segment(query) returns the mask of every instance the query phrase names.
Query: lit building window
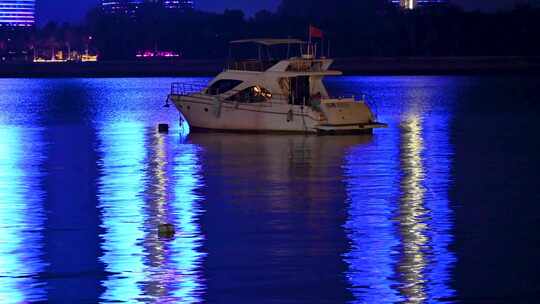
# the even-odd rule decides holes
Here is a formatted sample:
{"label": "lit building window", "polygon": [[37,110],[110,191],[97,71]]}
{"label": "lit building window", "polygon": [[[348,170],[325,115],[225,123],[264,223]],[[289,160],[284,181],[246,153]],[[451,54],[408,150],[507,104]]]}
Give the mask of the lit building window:
{"label": "lit building window", "polygon": [[392,4],[393,3],[405,9],[411,9],[409,10],[416,9],[417,7],[430,6],[448,4],[448,0],[392,0]]}
{"label": "lit building window", "polygon": [[143,3],[157,3],[162,5],[166,8],[171,9],[185,10],[189,10],[194,8],[194,0],[102,0],[102,8],[105,13],[110,14],[119,14],[134,15]]}
{"label": "lit building window", "polygon": [[35,23],[35,0],[0,0],[0,26],[33,26]]}

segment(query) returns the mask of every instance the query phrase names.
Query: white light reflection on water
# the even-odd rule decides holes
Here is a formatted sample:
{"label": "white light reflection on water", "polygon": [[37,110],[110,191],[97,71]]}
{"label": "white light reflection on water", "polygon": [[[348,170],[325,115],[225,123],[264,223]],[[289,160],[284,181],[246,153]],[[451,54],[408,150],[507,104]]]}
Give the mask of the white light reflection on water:
{"label": "white light reflection on water", "polygon": [[43,141],[41,137],[41,130],[37,129],[32,130],[9,126],[0,126],[0,303],[20,303],[30,301],[42,301],[46,299],[45,284],[39,281],[38,275],[43,272],[46,266],[42,259],[43,251],[43,237],[42,232],[45,216],[43,210],[43,192],[40,188],[41,171],[39,167],[43,159]]}
{"label": "white light reflection on water", "polygon": [[432,114],[428,119],[412,111],[405,119],[402,125],[401,136],[401,168],[402,172],[401,189],[402,193],[401,198],[399,212],[396,218],[399,224],[399,232],[402,242],[400,250],[401,254],[397,269],[400,283],[399,289],[406,298],[406,303],[431,303],[443,300],[447,300],[456,293],[450,286],[451,271],[456,258],[449,249],[452,239],[451,230],[453,221],[448,198],[449,186],[451,182],[449,173],[452,154],[449,141],[448,126],[448,114]]}
{"label": "white light reflection on water", "polygon": [[[137,123],[108,124],[99,132],[103,162],[100,186],[100,199],[103,218],[103,248],[105,253],[101,259],[104,263],[109,276],[103,283],[106,290],[101,299],[106,302],[167,302],[198,303],[204,291],[202,276],[199,270],[204,254],[200,252],[202,237],[197,221],[200,210],[199,204],[200,198],[195,192],[201,185],[199,173],[198,148],[190,144],[178,143],[178,135],[157,134],[153,128],[147,128]],[[156,228],[163,223],[172,223],[178,231],[173,239],[159,238]]]}
{"label": "white light reflection on water", "polygon": [[397,219],[402,240],[402,252],[398,266],[398,274],[400,281],[399,289],[406,298],[408,303],[422,303],[428,299],[425,288],[426,282],[425,273],[428,263],[425,250],[430,244],[425,232],[430,228],[426,223],[429,213],[425,206],[425,189],[423,182],[426,177],[422,156],[424,145],[422,134],[422,121],[418,115],[410,115],[403,125],[401,145],[401,166],[403,175],[401,183],[402,196]]}
{"label": "white light reflection on water", "polygon": [[[143,284],[146,297],[152,301],[167,302],[199,303],[204,290],[201,274],[199,270],[204,254],[199,251],[203,239],[197,222],[200,211],[199,205],[201,198],[195,191],[201,186],[199,171],[198,147],[190,144],[174,142],[179,137],[153,133],[151,141],[151,147],[148,161],[149,167],[149,173],[145,196],[145,209],[148,216],[146,226],[147,230],[153,232],[146,235],[144,246],[147,253],[146,264],[146,279]],[[155,232],[157,226],[163,223],[172,223],[177,229],[175,237],[169,240],[159,238]]]}

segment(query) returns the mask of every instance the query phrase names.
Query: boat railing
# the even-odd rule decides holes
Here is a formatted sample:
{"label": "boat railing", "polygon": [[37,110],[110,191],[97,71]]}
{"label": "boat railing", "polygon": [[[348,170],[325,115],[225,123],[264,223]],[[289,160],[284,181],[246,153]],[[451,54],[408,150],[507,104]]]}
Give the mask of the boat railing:
{"label": "boat railing", "polygon": [[307,59],[301,58],[297,58],[299,59],[289,59],[290,63],[288,67],[287,66],[287,71],[292,72],[323,72],[324,70],[323,65],[324,67],[324,61],[322,60]]}
{"label": "boat railing", "polygon": [[231,61],[227,62],[226,66],[226,70],[247,71],[259,72],[263,72],[267,70],[276,64],[277,64],[277,61],[252,60],[244,60],[242,61]]}
{"label": "boat railing", "polygon": [[171,84],[171,95],[176,95],[185,96],[193,94],[202,92],[206,89],[207,85],[206,83],[202,82],[177,82]]}
{"label": "boat railing", "polygon": [[[242,61],[231,61],[227,62],[226,66],[226,70],[246,71],[261,72],[267,71],[269,69],[279,63],[279,60],[244,60]],[[289,72],[324,72],[324,60],[309,59],[299,58],[292,58],[288,60],[290,63],[286,70]]]}

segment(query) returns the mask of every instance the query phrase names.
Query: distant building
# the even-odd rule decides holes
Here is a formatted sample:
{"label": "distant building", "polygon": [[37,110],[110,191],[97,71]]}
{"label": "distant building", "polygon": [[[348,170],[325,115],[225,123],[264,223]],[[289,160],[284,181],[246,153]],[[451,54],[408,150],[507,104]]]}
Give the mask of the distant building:
{"label": "distant building", "polygon": [[190,10],[194,8],[194,1],[192,0],[163,0],[163,5],[167,8],[171,9],[186,10]]}
{"label": "distant building", "polygon": [[117,14],[134,15],[138,8],[144,1],[142,0],[102,0],[102,7],[103,11],[107,14]]}
{"label": "distant building", "polygon": [[27,27],[35,25],[35,0],[0,0],[0,26]]}
{"label": "distant building", "polygon": [[392,0],[393,3],[400,6],[405,9],[411,9],[409,10],[415,9],[419,7],[432,6],[448,4],[448,0]]}
{"label": "distant building", "polygon": [[102,0],[102,7],[104,12],[108,14],[115,14],[134,15],[139,8],[143,3],[156,3],[162,5],[166,8],[171,9],[185,10],[189,10],[194,8],[194,0]]}

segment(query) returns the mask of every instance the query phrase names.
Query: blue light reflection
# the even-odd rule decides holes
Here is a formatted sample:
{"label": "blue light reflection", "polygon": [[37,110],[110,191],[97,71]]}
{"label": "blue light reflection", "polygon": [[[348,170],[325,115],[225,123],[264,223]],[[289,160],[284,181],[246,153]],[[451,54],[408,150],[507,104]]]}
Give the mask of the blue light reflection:
{"label": "blue light reflection", "polygon": [[425,206],[431,213],[426,223],[430,228],[425,234],[430,240],[430,266],[426,271],[428,302],[435,302],[442,299],[447,299],[455,296],[456,292],[450,285],[452,280],[451,273],[457,258],[449,248],[453,241],[452,233],[454,218],[449,199],[449,188],[452,182],[451,170],[454,153],[451,148],[450,137],[448,133],[449,115],[435,115],[424,124],[425,133],[424,137],[426,149],[424,153],[424,160],[426,171],[430,178],[425,179],[426,195]]}
{"label": "blue light reflection", "polygon": [[181,299],[183,303],[197,303],[201,301],[201,297],[204,291],[204,286],[202,276],[200,272],[201,263],[204,256],[200,249],[203,239],[197,219],[202,211],[200,204],[203,198],[195,191],[202,186],[202,178],[200,174],[201,169],[198,158],[200,153],[199,148],[191,144],[183,144],[180,149],[181,151],[175,158],[175,164],[173,174],[175,182],[174,185],[175,199],[173,203],[176,225],[181,228],[180,235],[173,244],[173,250],[174,252],[173,259],[181,276],[177,278],[178,285],[174,294],[177,298]]}
{"label": "blue light reflection", "polygon": [[44,270],[46,266],[43,260],[43,237],[42,230],[44,225],[45,215],[43,211],[43,192],[40,188],[40,180],[42,176],[40,166],[43,160],[44,145],[40,129],[25,129],[9,126],[0,126],[0,303],[16,303],[42,301],[46,299],[45,283],[41,282],[38,277]]}
{"label": "blue light reflection", "polygon": [[[449,126],[450,111],[434,111],[427,115],[422,111],[411,106],[402,123],[400,144],[401,154],[401,196],[399,212],[395,218],[399,224],[399,232],[402,242],[400,249],[400,257],[397,269],[400,283],[399,288],[401,292],[406,298],[407,302],[418,303],[434,303],[451,298],[456,293],[450,285],[451,271],[456,259],[454,254],[448,249],[453,239],[452,234],[453,217],[449,200],[449,187],[451,183],[450,171],[453,154],[450,143]],[[422,98],[417,92],[415,98]]]}
{"label": "blue light reflection", "polygon": [[[201,210],[199,205],[201,198],[196,192],[202,185],[199,173],[198,147],[184,142],[183,134],[166,135],[156,133],[155,129],[133,122],[107,124],[100,132],[102,163],[102,176],[100,184],[100,206],[103,216],[103,227],[106,232],[102,235],[104,254],[102,260],[110,276],[102,283],[106,290],[102,297],[104,302],[122,302],[199,303],[204,292],[204,286],[200,268],[204,255],[200,250],[203,238],[197,221]],[[176,234],[172,239],[158,237],[158,226],[164,223],[173,224],[176,228]]]}
{"label": "blue light reflection", "polygon": [[[451,113],[448,104],[453,95],[452,84],[429,78],[414,77],[403,81],[409,84],[402,90],[395,89],[395,100],[391,99],[384,101],[389,105],[381,109],[381,115],[392,127],[378,132],[372,146],[351,148],[345,159],[345,169],[347,189],[350,204],[348,220],[346,226],[352,249],[344,257],[349,266],[348,277],[357,303],[433,303],[450,300],[456,293],[450,285],[451,274],[456,258],[449,248],[452,242],[453,214],[450,207],[449,190],[452,181],[450,172],[453,155],[450,139],[449,128]],[[405,105],[406,112],[394,109],[393,104]],[[441,100],[428,107],[426,101]],[[374,88],[383,84],[365,84]]]}
{"label": "blue light reflection", "polygon": [[99,205],[102,215],[102,226],[105,231],[102,237],[103,241],[102,246],[104,253],[101,260],[110,276],[102,283],[106,290],[102,296],[102,300],[109,302],[121,301],[126,302],[137,302],[144,296],[139,284],[145,280],[144,249],[142,245],[145,234],[143,224],[146,220],[143,208],[142,189],[144,178],[143,163],[145,159],[145,141],[143,124],[124,122],[104,126],[98,133],[101,144],[99,151],[102,155],[101,167],[102,175],[99,185]]}
{"label": "blue light reflection", "polygon": [[398,254],[394,249],[399,245],[400,241],[396,233],[396,223],[391,220],[398,208],[399,190],[399,149],[395,144],[399,139],[399,133],[393,129],[389,129],[383,136],[374,136],[374,142],[367,146],[358,146],[349,150],[345,158],[344,166],[349,204],[348,217],[345,227],[351,242],[351,251],[345,255],[345,261],[350,265],[347,274],[354,296],[362,303],[395,303],[404,299],[394,287],[398,284],[395,274],[396,259]]}

